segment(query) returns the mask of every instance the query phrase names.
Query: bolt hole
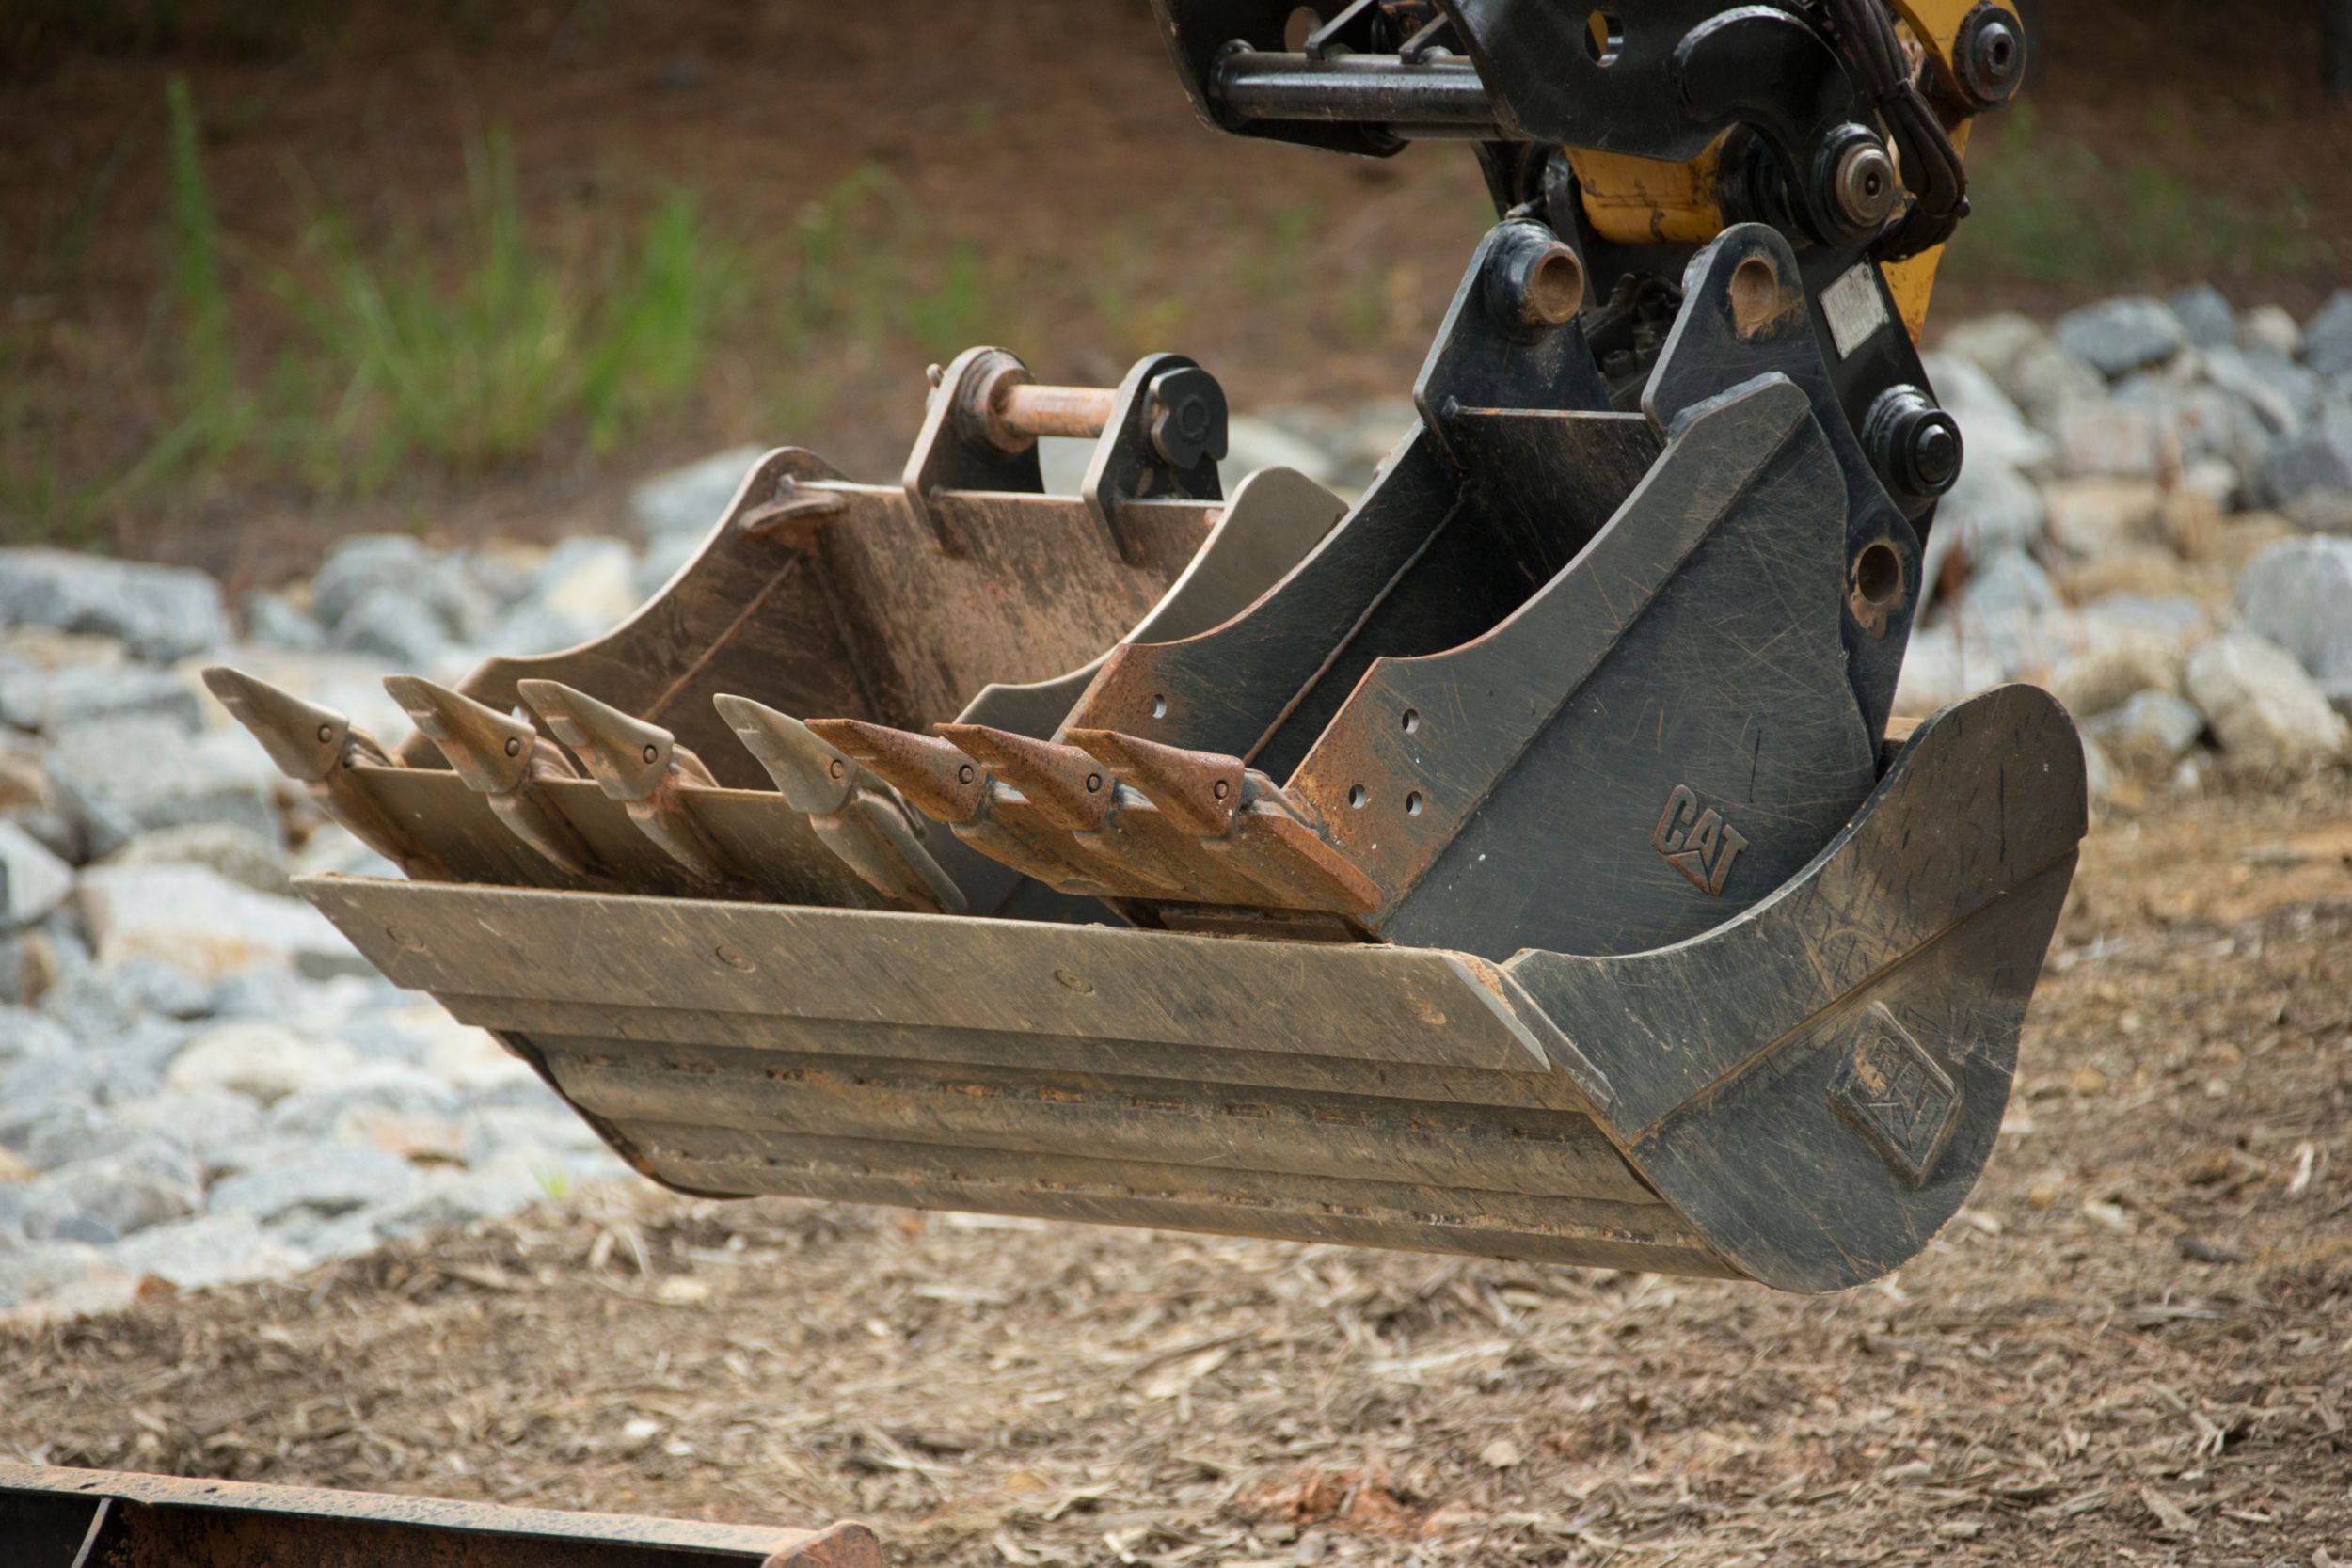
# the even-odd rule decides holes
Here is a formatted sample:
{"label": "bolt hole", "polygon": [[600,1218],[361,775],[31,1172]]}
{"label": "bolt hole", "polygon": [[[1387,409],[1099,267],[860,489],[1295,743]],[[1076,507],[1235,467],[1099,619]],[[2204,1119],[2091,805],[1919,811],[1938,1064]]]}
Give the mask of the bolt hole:
{"label": "bolt hole", "polygon": [[1613,65],[1622,55],[1625,40],[1622,22],[1613,12],[1596,8],[1587,18],[1585,46],[1588,56],[1593,62],[1604,67]]}
{"label": "bolt hole", "polygon": [[1406,809],[1408,816],[1417,816],[1422,814],[1423,807],[1423,797],[1419,791],[1408,792],[1406,798]]}
{"label": "bolt hole", "polygon": [[505,741],[504,748],[505,754],[510,757],[518,756],[522,749],[522,743],[519,737],[510,737]]}
{"label": "bolt hole", "polygon": [[332,724],[321,724],[317,732],[317,738],[321,744],[330,743],[333,739],[334,732]]}
{"label": "bolt hole", "polygon": [[960,783],[967,784],[971,784],[975,781],[976,773],[974,767],[968,763],[960,767],[958,770],[958,779]]}
{"label": "bolt hole", "polygon": [[1864,602],[1875,609],[1883,609],[1894,603],[1901,592],[1903,576],[1899,555],[1890,544],[1881,541],[1867,546],[1856,559],[1853,569],[1854,590]]}
{"label": "bolt hole", "polygon": [[1221,779],[1215,782],[1213,785],[1213,794],[1215,799],[1220,801],[1227,800],[1231,796],[1232,788],[1230,782]]}
{"label": "bolt hole", "polygon": [[647,744],[644,749],[642,754],[644,762],[650,765],[659,761],[660,752],[657,744]]}
{"label": "bolt hole", "polygon": [[1098,773],[1089,773],[1085,782],[1086,788],[1089,793],[1097,793],[1102,789],[1104,782],[1102,774]]}
{"label": "bolt hole", "polygon": [[1168,701],[1165,695],[1154,695],[1151,704],[1151,716],[1154,719],[1164,719],[1168,711]]}
{"label": "bolt hole", "polygon": [[1362,809],[1367,803],[1368,794],[1364,785],[1359,784],[1352,786],[1348,792],[1348,804],[1355,809]]}
{"label": "bolt hole", "polygon": [[828,768],[829,776],[835,781],[842,779],[846,773],[846,764],[842,759],[836,758],[829,762]]}
{"label": "bolt hole", "polygon": [[1735,267],[1727,287],[1737,333],[1743,339],[1753,338],[1772,324],[1781,312],[1781,284],[1776,269],[1770,260],[1760,255],[1748,257]]}
{"label": "bolt hole", "polygon": [[1403,712],[1401,722],[1404,732],[1409,734],[1417,733],[1422,720],[1417,710],[1409,708]]}

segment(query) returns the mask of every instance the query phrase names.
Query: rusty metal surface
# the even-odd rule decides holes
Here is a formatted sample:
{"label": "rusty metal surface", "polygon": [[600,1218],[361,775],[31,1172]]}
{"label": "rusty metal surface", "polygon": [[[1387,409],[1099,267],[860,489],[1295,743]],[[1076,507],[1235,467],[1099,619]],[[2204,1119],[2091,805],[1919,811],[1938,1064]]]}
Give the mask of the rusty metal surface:
{"label": "rusty metal surface", "polygon": [[724,1525],[541,1510],[397,1496],[0,1463],[0,1561],[13,1568],[882,1568],[880,1544],[863,1525],[846,1522],[821,1530]]}
{"label": "rusty metal surface", "polygon": [[1837,1290],[1899,1266],[1957,1210],[1989,1153],[2029,994],[2084,827],[2080,751],[2047,694],[2014,687],[1970,701],[1921,726],[1862,812],[1825,854],[1773,897],[1702,938],[1648,953],[1590,959],[1532,951],[1501,965],[1458,953],[861,911],[320,879],[300,887],[389,976],[515,1043],[639,1168],[686,1191],[773,1193],[1756,1278],[1788,1290]]}

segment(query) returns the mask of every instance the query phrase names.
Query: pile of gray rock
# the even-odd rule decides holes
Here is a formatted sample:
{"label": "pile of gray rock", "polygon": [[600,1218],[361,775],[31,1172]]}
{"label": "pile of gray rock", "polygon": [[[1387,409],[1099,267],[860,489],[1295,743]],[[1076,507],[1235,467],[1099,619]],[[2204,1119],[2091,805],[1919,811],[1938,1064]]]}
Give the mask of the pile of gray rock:
{"label": "pile of gray rock", "polygon": [[[636,491],[632,536],[580,536],[548,549],[495,542],[442,551],[404,536],[354,537],[332,549],[311,581],[227,604],[201,573],[33,549],[0,550],[0,1310],[94,1309],[124,1300],[152,1278],[185,1287],[280,1275],[433,1227],[488,1216],[622,1168],[530,1072],[486,1036],[388,986],[288,884],[294,873],[391,870],[316,814],[203,690],[196,671],[223,660],[345,713],[387,739],[406,727],[378,682],[387,670],[454,677],[488,653],[541,652],[598,636],[629,614],[691,556],[758,453],[727,451]],[[2191,789],[2214,752],[2285,766],[2344,751],[2352,693],[2352,291],[2304,325],[2270,307],[2239,314],[2209,289],[2169,299],[2115,299],[2044,326],[2010,315],[1955,326],[1931,359],[1936,387],[1964,425],[1971,460],[1931,540],[1931,599],[1914,637],[1899,706],[1916,714],[2007,679],[2048,683],[2086,724],[2096,784],[2144,776]],[[1284,464],[1347,493],[1361,489],[1413,413],[1390,401],[1345,412],[1282,407],[1234,420],[1229,479]],[[1082,443],[1047,443],[1048,487],[1074,490],[1087,454]]]}
{"label": "pile of gray rock", "polygon": [[2069,314],[2050,329],[2013,314],[1957,325],[1930,357],[1931,376],[1968,436],[1969,467],[1942,509],[1929,550],[1931,602],[1911,646],[1900,706],[1920,713],[1999,680],[2041,681],[2065,700],[2090,737],[2094,778],[2109,760],[2155,763],[2193,785],[2202,746],[2260,762],[2290,763],[2344,751],[2352,699],[2352,290],[2340,294],[2305,325],[2273,306],[2237,313],[2216,290],[2201,286],[2170,298],[2118,298]]}
{"label": "pile of gray rock", "polygon": [[[487,1036],[382,981],[326,920],[289,890],[297,871],[388,869],[313,812],[203,690],[197,671],[223,657],[386,727],[382,652],[300,651],[237,641],[218,586],[201,573],[33,549],[0,550],[0,1312],[100,1310],[162,1280],[182,1288],[284,1275],[433,1227],[487,1217],[623,1168],[527,1069]],[[401,546],[369,540],[338,556],[344,584]],[[456,562],[417,553],[443,583],[480,589]],[[286,623],[251,605],[245,636],[276,635]],[[343,590],[358,626],[369,594]]]}

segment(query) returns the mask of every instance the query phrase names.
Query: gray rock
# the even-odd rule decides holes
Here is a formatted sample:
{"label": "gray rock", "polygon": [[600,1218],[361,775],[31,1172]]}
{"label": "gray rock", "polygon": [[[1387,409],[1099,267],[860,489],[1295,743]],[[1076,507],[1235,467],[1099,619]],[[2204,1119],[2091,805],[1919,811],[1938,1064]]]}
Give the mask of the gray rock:
{"label": "gray rock", "polygon": [[[84,1050],[66,1054],[24,1057],[9,1067],[1,1092],[8,1103],[0,1106],[0,1141],[8,1141],[8,1110],[19,1104],[37,1108],[46,1104],[99,1104],[136,1098],[151,1091],[161,1077],[154,1052],[143,1048],[154,1045],[154,1037],[142,1034],[134,1043],[142,1050]],[[118,1047],[125,1041],[108,1041]]]}
{"label": "gray rock", "polygon": [[2163,640],[2184,647],[2201,641],[2217,629],[2213,616],[2201,602],[2186,594],[2149,594],[2118,592],[2102,595],[2084,606],[2075,620],[2087,637],[2095,641],[2139,634]]}
{"label": "gray rock", "polygon": [[2302,360],[2315,372],[2330,378],[2352,373],[2352,288],[2339,290],[2303,327]]}
{"label": "gray rock", "polygon": [[14,823],[0,818],[0,931],[15,931],[40,921],[61,904],[72,888],[72,868]]}
{"label": "gray rock", "polygon": [[0,1074],[13,1062],[35,1056],[72,1054],[79,1050],[78,1042],[63,1024],[40,1013],[13,1005],[0,1005]]}
{"label": "gray rock", "polygon": [[199,694],[189,679],[175,671],[142,665],[85,665],[48,669],[26,665],[0,668],[0,721],[28,731],[50,733],[73,722],[128,715],[146,715],[165,719],[191,733],[201,727],[202,714]]}
{"label": "gray rock", "polygon": [[643,483],[630,493],[629,508],[640,529],[648,540],[679,533],[705,535],[717,524],[765,448],[746,446],[727,450]]}
{"label": "gray rock", "polygon": [[2302,328],[2291,313],[2274,304],[2262,304],[2249,309],[2241,319],[2238,339],[2239,346],[2249,351],[2264,351],[2292,359],[2302,352]]}
{"label": "gray rock", "polygon": [[1262,415],[1234,414],[1229,420],[1228,454],[1218,467],[1226,493],[1231,494],[1244,477],[1265,467],[1290,467],[1323,484],[1335,482],[1341,465],[1329,450],[1297,428],[1299,410],[1294,409],[1282,423]]}
{"label": "gray rock", "polygon": [[[2352,491],[2313,488],[2285,503],[2280,513],[2294,528],[2306,532],[2352,537]],[[20,816],[29,831],[39,832],[34,823]]]}
{"label": "gray rock", "polygon": [[2091,718],[2084,727],[2106,750],[2119,756],[2152,759],[2169,768],[2195,746],[2204,729],[2203,716],[2192,705],[2169,690],[2152,689],[2136,693],[2119,706]]}
{"label": "gray rock", "polygon": [[332,635],[335,647],[389,661],[405,671],[435,668],[443,662],[452,641],[448,626],[428,602],[404,586],[385,585],[369,589],[337,622]]}
{"label": "gray rock", "polygon": [[22,1227],[30,1240],[88,1239],[102,1227],[108,1241],[194,1213],[203,1201],[198,1173],[183,1154],[153,1144],[133,1151],[81,1160],[49,1170],[27,1187]]}
{"label": "gray rock", "polygon": [[2050,438],[2028,423],[2025,415],[1989,373],[1968,360],[1950,355],[1931,355],[1925,361],[1941,404],[1962,425],[1968,468],[2007,467],[2034,478],[2050,472],[2055,449]]}
{"label": "gray rock", "polygon": [[254,1101],[230,1091],[204,1088],[166,1090],[108,1109],[106,1138],[158,1139],[180,1144],[194,1161],[208,1170],[234,1165],[248,1157],[263,1129],[263,1113]]}
{"label": "gray rock", "polygon": [[[86,965],[62,980],[43,1001],[43,1007],[98,1051],[118,1055],[135,1042],[131,1037],[144,1024],[196,1018],[209,1012],[212,988],[177,968],[142,954],[120,962]],[[176,1043],[160,1047],[166,1057]]]}
{"label": "gray rock", "polygon": [[2263,470],[2264,489],[2274,505],[2288,505],[2312,491],[2352,492],[2352,401],[2329,400],[2302,430],[2280,442]]}
{"label": "gray rock", "polygon": [[548,1196],[548,1178],[520,1159],[505,1159],[480,1169],[438,1174],[415,1196],[369,1215],[370,1228],[375,1236],[386,1239],[410,1238],[509,1215]]}
{"label": "gray rock", "polygon": [[84,1101],[57,1101],[53,1112],[25,1127],[22,1157],[35,1171],[47,1171],[83,1160],[112,1153],[135,1140],[117,1137],[112,1114]]}
{"label": "gray rock", "polygon": [[2057,342],[2112,379],[2140,368],[2169,360],[2188,345],[2188,333],[2180,320],[2165,303],[2144,295],[2113,298],[2070,312],[2056,325]]}
{"label": "gray rock", "polygon": [[2029,549],[2041,536],[2045,521],[2045,503],[2042,490],[2010,467],[1971,460],[1940,507],[1923,556],[1922,576],[1931,598],[1950,558],[1981,562],[2001,552]]}
{"label": "gray rock", "polygon": [[323,650],[328,646],[327,633],[315,618],[295,605],[282,594],[265,591],[246,594],[240,607],[242,619],[248,640],[264,645],[308,652]]}
{"label": "gray rock", "polygon": [[358,647],[345,623],[373,596],[381,593],[421,610],[436,626],[435,643],[477,637],[489,621],[489,602],[470,579],[461,560],[430,552],[418,541],[405,535],[360,535],[341,543],[329,553],[311,584],[313,613],[343,647]]}
{"label": "gray rock", "polygon": [[535,1106],[489,1107],[469,1112],[462,1121],[463,1155],[468,1166],[484,1166],[503,1159],[559,1161],[571,1154],[593,1154],[605,1148],[601,1141],[580,1117],[548,1099]]}
{"label": "gray rock", "polygon": [[2165,542],[2165,493],[2153,481],[2091,477],[2067,480],[2050,487],[2044,495],[2048,541],[2067,555],[2081,559],[2109,557],[2133,548]]}
{"label": "gray rock", "polygon": [[2318,376],[2288,356],[2266,349],[2223,348],[2207,349],[2201,355],[2202,372],[2211,385],[2242,400],[2261,418],[2273,435],[2291,435],[2300,430],[2317,413],[2323,402],[2325,383]]}
{"label": "gray rock", "polygon": [[94,1096],[82,1087],[56,1093],[40,1081],[47,1075],[39,1069],[51,1062],[75,1058],[43,1055],[23,1058],[0,1074],[0,1147],[21,1155],[52,1123],[63,1119],[77,1119],[95,1113]]}
{"label": "gray rock", "polygon": [[264,1224],[283,1220],[301,1210],[322,1219],[366,1208],[381,1207],[409,1199],[421,1184],[420,1176],[405,1161],[379,1150],[358,1147],[306,1149],[220,1180],[209,1193],[209,1209],[215,1213],[247,1212]]}
{"label": "gray rock", "polygon": [[46,757],[48,775],[87,835],[92,852],[104,856],[143,831],[199,822],[229,822],[267,840],[278,833],[278,818],[266,790],[250,776],[236,775],[171,721],[148,715],[75,722],[58,731]]}
{"label": "gray rock", "polygon": [[2129,630],[2111,633],[2059,664],[2050,688],[2074,717],[2081,721],[2115,709],[2147,689],[2177,693],[2183,682],[2185,656],[2175,641]]}
{"label": "gray rock", "polygon": [[1972,613],[1980,616],[1995,616],[2015,612],[2043,614],[2056,610],[2060,603],[2058,592],[2045,572],[2021,550],[2001,550],[1977,565],[1967,580],[1964,602]]}
{"label": "gray rock", "polygon": [[430,1117],[453,1116],[459,1108],[457,1097],[448,1085],[418,1067],[389,1060],[364,1061],[330,1081],[302,1087],[279,1100],[269,1111],[269,1131],[282,1136],[335,1138],[352,1117]]}
{"label": "gray rock", "polygon": [[169,1064],[162,1081],[180,1092],[211,1091],[232,1093],[267,1106],[303,1090],[326,1088],[347,1078],[360,1066],[358,1054],[341,1041],[307,1039],[278,1024],[255,1022],[218,1025],[189,1039]]}
{"label": "gray rock", "polygon": [[[1986,317],[1956,326],[1943,338],[1942,355],[1970,362],[1982,371],[2015,407],[2039,423],[2050,423],[2060,409],[2077,402],[2098,402],[2106,395],[2106,380],[2089,364],[2060,347],[2038,323],[2014,312]],[[1930,373],[1940,397],[1947,396],[1947,372],[1938,368],[1942,359],[1931,359]]]}
{"label": "gray rock", "polygon": [[2289,763],[2342,751],[2346,721],[2333,711],[2326,696],[2291,654],[2275,643],[2247,632],[2233,631],[2204,644],[2191,655],[2186,671],[2186,690],[2227,752],[2260,762]]}
{"label": "gray rock", "polygon": [[227,822],[190,823],[141,833],[119,847],[101,863],[110,866],[170,864],[200,865],[253,891],[278,895],[291,895],[291,881],[286,861],[275,839],[260,838],[242,826]]}
{"label": "gray rock", "polygon": [[120,562],[45,548],[0,548],[0,626],[37,626],[117,638],[140,658],[167,661],[216,649],[226,641],[227,621],[219,589],[208,575],[190,569]]}
{"label": "gray rock", "polygon": [[2117,400],[2097,404],[2077,404],[2061,410],[2057,418],[2059,473],[2068,477],[2108,477],[2153,480],[2175,456],[2168,410]]}
{"label": "gray rock", "polygon": [[157,958],[213,985],[230,974],[258,967],[288,967],[314,978],[371,972],[367,963],[324,916],[305,902],[256,893],[204,866],[162,864],[98,867],[83,875],[78,889],[84,918],[104,962],[119,963],[142,956]]}
{"label": "gray rock", "polygon": [[98,1246],[75,1241],[55,1241],[0,1253],[0,1307],[13,1307],[50,1296],[62,1290],[87,1282],[107,1266]]}
{"label": "gray rock", "polygon": [[2235,344],[2238,330],[2236,314],[2224,294],[2211,283],[2201,282],[2175,292],[2167,302],[2193,345],[2204,348]]}
{"label": "gray rock", "polygon": [[2285,648],[2334,703],[2352,699],[2352,538],[2288,538],[2267,547],[2249,564],[2237,584],[2235,605],[2238,621],[2245,628]]}
{"label": "gray rock", "polygon": [[314,1260],[308,1253],[264,1232],[251,1212],[206,1214],[153,1227],[115,1244],[106,1255],[108,1264],[135,1276],[160,1278],[185,1290],[290,1276],[310,1266]]}

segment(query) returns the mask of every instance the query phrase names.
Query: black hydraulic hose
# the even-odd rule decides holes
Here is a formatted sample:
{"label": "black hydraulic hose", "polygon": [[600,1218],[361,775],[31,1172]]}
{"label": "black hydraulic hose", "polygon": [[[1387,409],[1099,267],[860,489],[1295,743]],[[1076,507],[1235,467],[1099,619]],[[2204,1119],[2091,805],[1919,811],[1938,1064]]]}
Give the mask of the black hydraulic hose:
{"label": "black hydraulic hose", "polygon": [[1907,214],[1883,235],[1873,249],[1881,261],[1901,261],[1947,241],[1967,211],[1967,177],[1960,157],[1947,134],[1915,87],[1883,0],[1825,0],[1841,44],[1860,85],[1884,119],[1899,150],[1902,177],[1915,200]]}

